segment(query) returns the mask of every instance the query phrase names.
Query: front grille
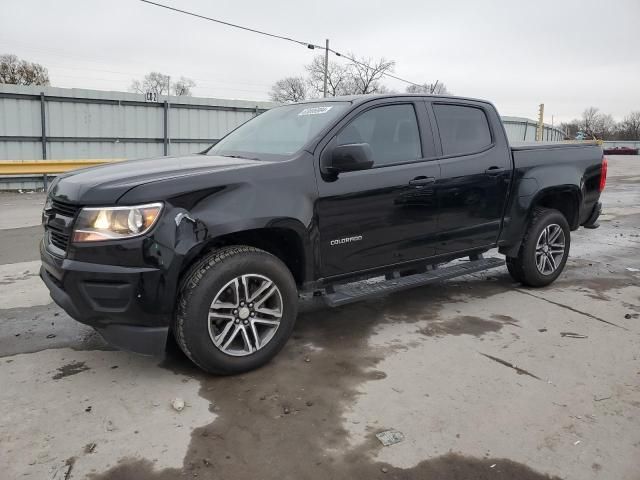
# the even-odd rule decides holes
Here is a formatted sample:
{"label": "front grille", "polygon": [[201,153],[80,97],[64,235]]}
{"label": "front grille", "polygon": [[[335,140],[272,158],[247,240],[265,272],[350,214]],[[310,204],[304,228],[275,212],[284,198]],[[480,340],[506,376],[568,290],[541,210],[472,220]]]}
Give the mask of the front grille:
{"label": "front grille", "polygon": [[50,207],[45,212],[46,219],[45,222],[45,230],[49,240],[49,244],[65,253],[68,247],[75,219],[77,214],[81,207],[77,205],[54,199],[51,199]]}
{"label": "front grille", "polygon": [[50,229],[49,232],[49,237],[50,241],[53,245],[61,250],[66,251],[69,241],[70,236],[60,232]]}
{"label": "front grille", "polygon": [[71,204],[57,200],[52,199],[51,206],[53,212],[62,216],[71,218],[75,218],[75,216],[80,207],[76,205]]}

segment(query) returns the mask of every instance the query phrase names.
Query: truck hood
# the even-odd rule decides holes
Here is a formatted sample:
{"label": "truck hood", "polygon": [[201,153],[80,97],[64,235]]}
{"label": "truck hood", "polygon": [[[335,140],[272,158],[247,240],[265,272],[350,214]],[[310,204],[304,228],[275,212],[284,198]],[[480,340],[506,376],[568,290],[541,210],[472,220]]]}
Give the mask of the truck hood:
{"label": "truck hood", "polygon": [[267,162],[256,160],[199,154],[193,155],[131,160],[77,170],[59,176],[52,185],[49,193],[55,198],[73,203],[77,203],[85,205],[113,204],[129,190],[140,185],[193,175],[209,174],[214,172],[232,170],[256,166]]}

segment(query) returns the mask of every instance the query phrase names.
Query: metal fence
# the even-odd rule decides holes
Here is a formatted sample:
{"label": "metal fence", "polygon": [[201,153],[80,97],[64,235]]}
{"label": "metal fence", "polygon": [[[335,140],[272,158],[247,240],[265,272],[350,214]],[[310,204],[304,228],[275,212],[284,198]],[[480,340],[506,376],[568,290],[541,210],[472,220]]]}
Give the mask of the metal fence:
{"label": "metal fence", "polygon": [[215,142],[233,128],[271,107],[272,103],[185,97],[161,97],[155,102],[147,102],[144,95],[121,92],[105,92],[88,90],[0,85],[0,160],[73,159],[108,159],[146,157],[187,153],[200,151]]}
{"label": "metal fence", "polygon": [[[271,102],[259,102],[205,98],[162,96],[156,101],[145,101],[145,95],[131,93],[45,87],[16,86],[0,84],[0,161],[120,159],[186,154],[201,151],[215,142],[235,127],[273,106]],[[519,117],[502,117],[509,141],[535,141],[536,121]],[[41,175],[0,175],[0,189],[41,188],[47,182]],[[545,124],[544,141],[561,141],[565,137],[560,129]]]}
{"label": "metal fence", "polygon": [[[536,141],[537,122],[528,118],[507,116],[503,116],[502,119],[508,138],[510,142]],[[565,137],[564,132],[560,129],[550,125],[544,124],[543,141],[562,141]]]}

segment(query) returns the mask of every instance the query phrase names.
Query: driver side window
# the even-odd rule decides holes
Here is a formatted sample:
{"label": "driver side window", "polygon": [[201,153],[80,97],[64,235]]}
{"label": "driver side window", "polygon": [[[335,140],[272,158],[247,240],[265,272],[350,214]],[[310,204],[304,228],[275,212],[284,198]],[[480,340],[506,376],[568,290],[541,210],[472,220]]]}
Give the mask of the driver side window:
{"label": "driver side window", "polygon": [[414,107],[410,104],[401,104],[376,107],[361,114],[348,124],[337,136],[337,144],[342,145],[358,143],[366,143],[370,145],[373,155],[374,166],[379,166],[416,160],[422,157],[420,138]]}

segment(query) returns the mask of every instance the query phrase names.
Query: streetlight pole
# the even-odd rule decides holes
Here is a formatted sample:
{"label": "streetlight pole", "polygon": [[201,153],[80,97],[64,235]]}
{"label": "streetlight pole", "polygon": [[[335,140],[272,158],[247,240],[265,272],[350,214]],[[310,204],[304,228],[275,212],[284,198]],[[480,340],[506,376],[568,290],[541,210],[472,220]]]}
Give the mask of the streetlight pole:
{"label": "streetlight pole", "polygon": [[328,71],[328,67],[329,45],[329,39],[326,39],[325,49],[324,70],[324,78],[323,95],[326,99],[327,95],[327,87]]}

